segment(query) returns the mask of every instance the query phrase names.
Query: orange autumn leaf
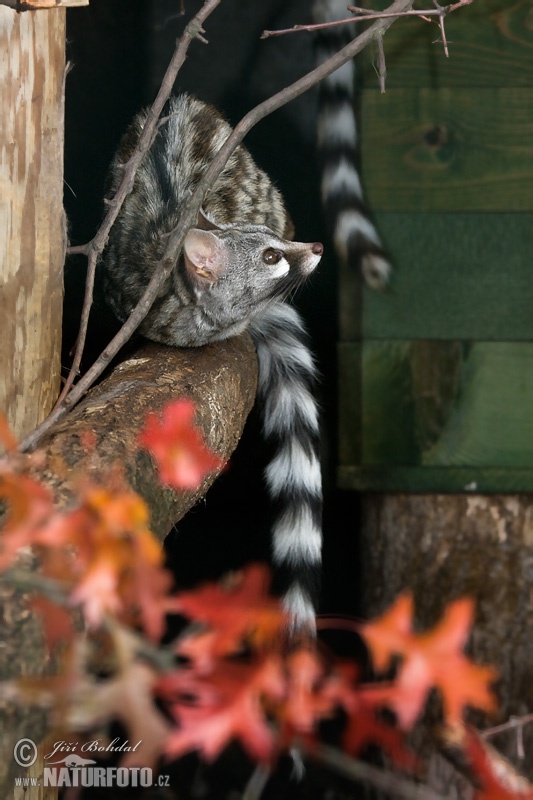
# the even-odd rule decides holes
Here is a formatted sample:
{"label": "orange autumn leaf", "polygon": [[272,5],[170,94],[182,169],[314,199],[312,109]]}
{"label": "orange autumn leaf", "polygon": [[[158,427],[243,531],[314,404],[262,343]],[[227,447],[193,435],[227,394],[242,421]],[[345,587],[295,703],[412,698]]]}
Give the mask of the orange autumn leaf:
{"label": "orange autumn leaf", "polygon": [[[224,585],[208,583],[190,592],[184,592],[168,601],[167,610],[180,613],[211,628],[215,635],[202,639],[203,653],[196,648],[198,656],[208,657],[205,648],[209,645],[209,658],[230,653],[239,647],[244,637],[252,637],[255,642],[260,644],[274,639],[282,630],[286,617],[278,601],[269,596],[269,574],[267,568],[260,565],[250,565],[244,569],[235,585],[228,588]],[[192,657],[190,643],[184,642],[179,653]]]}
{"label": "orange autumn leaf", "polygon": [[282,716],[291,731],[303,734],[308,734],[312,732],[317,722],[331,715],[334,710],[336,698],[332,698],[327,689],[327,678],[324,674],[324,667],[316,653],[306,648],[302,648],[291,653],[287,656],[286,665],[288,680],[288,687],[287,696],[282,709]]}
{"label": "orange autumn leaf", "polygon": [[[63,519],[63,523],[72,530],[71,542],[76,548],[76,585],[71,597],[72,601],[82,605],[89,625],[98,625],[105,613],[127,613],[132,603],[140,601],[140,613],[145,627],[153,638],[158,638],[162,632],[164,610],[160,601],[169,584],[162,567],[163,557],[162,548],[148,527],[149,517],[147,506],[140,497],[127,489],[110,491],[101,487],[87,486],[81,490],[81,506]],[[158,607],[154,614],[153,600]]]}
{"label": "orange autumn leaf", "polygon": [[387,669],[394,655],[402,653],[411,633],[414,610],[413,599],[410,594],[403,594],[374,622],[363,625],[360,631],[371,651],[374,665],[377,671],[382,672]]}
{"label": "orange autumn leaf", "polygon": [[276,746],[275,733],[266,716],[263,703],[266,698],[277,699],[283,691],[284,685],[278,660],[271,656],[252,663],[220,662],[217,667],[208,677],[202,678],[185,670],[178,670],[161,677],[158,687],[159,693],[171,701],[169,706],[180,727],[167,740],[166,751],[169,756],[178,756],[194,750],[199,752],[208,760],[214,760],[231,741],[238,739],[253,758],[261,762],[268,762],[274,754]]}
{"label": "orange autumn leaf", "polygon": [[317,743],[318,724],[342,709],[346,718],[342,734],[343,750],[356,757],[369,745],[377,746],[388,755],[397,767],[414,770],[417,764],[415,756],[408,748],[400,731],[378,716],[378,710],[371,697],[365,692],[366,686],[358,684],[358,672],[354,665],[339,663],[327,669],[317,653],[306,649],[301,649],[289,654],[286,659],[287,683],[285,700],[278,708],[277,715],[282,725],[282,741],[290,746],[295,736],[311,751]]}
{"label": "orange autumn leaf", "polygon": [[378,708],[370,693],[366,692],[366,687],[361,687],[345,697],[343,704],[348,716],[347,722],[343,735],[343,747],[346,752],[357,757],[369,745],[377,746],[386,754],[397,767],[411,771],[415,770],[418,764],[417,758],[407,745],[402,732],[378,715]]}
{"label": "orange autumn leaf", "polygon": [[0,569],[6,569],[15,558],[20,548],[48,541],[49,537],[48,523],[55,513],[52,497],[48,489],[32,478],[3,469],[0,473],[0,499],[7,503],[7,519],[3,522],[0,543]]}
{"label": "orange autumn leaf", "polygon": [[42,616],[46,642],[49,652],[52,652],[58,642],[63,641],[71,641],[75,632],[71,613],[68,609],[53,602],[48,598],[43,595],[37,595],[30,600],[30,607]]}
{"label": "orange autumn leaf", "polygon": [[402,660],[395,683],[389,687],[376,686],[373,690],[375,701],[388,705],[396,712],[400,725],[404,728],[411,728],[422,709],[428,693],[432,687],[439,688],[442,697],[444,717],[447,723],[452,724],[460,721],[465,707],[470,706],[486,711],[492,711],[495,707],[495,700],[489,685],[497,678],[494,668],[475,665],[464,655],[463,650],[468,638],[473,618],[473,602],[469,599],[458,600],[448,606],[441,621],[431,631],[421,634],[413,632],[413,606],[411,597],[403,594],[381,618],[372,623],[361,626],[360,631],[370,649],[376,665],[380,670],[386,669],[394,656],[401,656]]}
{"label": "orange autumn leaf", "polygon": [[136,614],[151,638],[158,638],[162,635],[165,614],[162,599],[171,582],[163,568],[163,555],[161,546],[148,527],[149,518],[147,506],[138,495],[126,488],[105,489],[91,484],[79,486],[79,507],[68,512],[58,513],[51,517],[37,543],[41,545],[64,544],[63,549],[51,546],[40,548],[43,570],[47,576],[60,580],[70,586],[72,603],[82,606],[86,620],[91,627],[97,626],[107,612],[129,620]]}
{"label": "orange autumn leaf", "polygon": [[195,407],[192,401],[184,397],[167,405],[163,411],[161,421],[154,413],[148,414],[144,430],[139,437],[140,444],[146,448],[156,460],[160,473],[161,481],[175,488],[192,490],[197,489],[204,477],[211,472],[222,467],[224,461],[206,446],[200,429],[194,425]]}

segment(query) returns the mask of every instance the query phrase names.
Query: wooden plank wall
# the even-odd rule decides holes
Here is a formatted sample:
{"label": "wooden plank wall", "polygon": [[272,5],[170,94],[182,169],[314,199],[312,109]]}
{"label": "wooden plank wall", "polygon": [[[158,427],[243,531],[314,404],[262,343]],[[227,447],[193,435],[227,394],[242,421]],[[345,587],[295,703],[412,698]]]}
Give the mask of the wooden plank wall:
{"label": "wooden plank wall", "polygon": [[444,56],[437,26],[416,19],[400,20],[384,39],[388,73],[386,94],[379,93],[370,54],[361,65],[364,88],[361,98],[363,179],[368,201],[396,269],[390,290],[383,295],[361,288],[356,275],[341,275],[340,310],[340,486],[345,488],[418,491],[529,491],[533,486],[533,0],[474,0],[473,4],[449,16],[446,25],[451,57]]}

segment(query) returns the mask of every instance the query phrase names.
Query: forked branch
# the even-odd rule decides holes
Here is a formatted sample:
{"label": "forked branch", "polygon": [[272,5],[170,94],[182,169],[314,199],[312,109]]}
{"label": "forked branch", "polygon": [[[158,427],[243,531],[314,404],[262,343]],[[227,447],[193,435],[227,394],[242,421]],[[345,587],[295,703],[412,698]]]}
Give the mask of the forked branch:
{"label": "forked branch", "polygon": [[275,36],[304,31],[310,32],[354,22],[364,22],[383,19],[398,19],[402,17],[418,17],[429,22],[433,17],[437,17],[441,33],[445,54],[449,56],[444,24],[444,17],[462,7],[472,4],[475,0],[459,0],[446,6],[441,6],[437,0],[433,0],[434,8],[427,10],[416,10],[410,9],[402,11],[392,11],[390,8],[382,12],[378,12],[368,9],[352,5],[347,6],[347,10],[351,12],[353,16],[327,22],[301,25],[296,25],[288,29],[270,30],[265,30],[262,35],[263,39]]}

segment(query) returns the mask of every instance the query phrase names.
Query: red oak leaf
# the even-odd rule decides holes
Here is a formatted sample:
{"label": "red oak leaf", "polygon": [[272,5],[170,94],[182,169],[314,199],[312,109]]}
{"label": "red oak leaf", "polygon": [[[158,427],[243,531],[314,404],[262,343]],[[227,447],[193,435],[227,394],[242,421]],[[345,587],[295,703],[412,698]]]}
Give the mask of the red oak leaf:
{"label": "red oak leaf", "polygon": [[[358,670],[352,663],[338,663],[326,674],[316,655],[309,652],[297,652],[289,658],[289,672],[291,679],[288,690],[287,705],[293,730],[300,734],[310,733],[315,722],[330,716],[337,709],[343,709],[346,716],[346,723],[342,734],[343,749],[352,755],[357,756],[369,745],[379,746],[398,767],[413,770],[417,763],[414,755],[405,744],[402,734],[398,729],[378,717],[376,704],[364,685],[358,684]],[[306,742],[312,746],[313,740],[308,737]]]}
{"label": "red oak leaf", "polygon": [[158,638],[162,633],[165,610],[161,601],[171,581],[162,567],[163,555],[160,545],[148,528],[148,510],[141,497],[126,489],[109,490],[89,485],[81,488],[81,506],[63,517],[55,523],[69,533],[69,542],[76,549],[76,558],[72,566],[72,580],[76,583],[71,596],[73,603],[82,604],[89,626],[99,625],[104,614],[109,612],[130,618],[136,609],[145,628],[153,638]]}
{"label": "red oak leaf", "polygon": [[332,690],[332,678],[325,675],[325,669],[317,654],[307,648],[302,648],[288,655],[286,662],[288,681],[287,696],[281,713],[288,730],[285,734],[286,740],[289,733],[310,734],[318,721],[330,716],[334,712],[338,699],[338,693]]}
{"label": "red oak leaf", "polygon": [[44,596],[38,595],[30,599],[30,606],[42,616],[46,641],[49,652],[52,652],[56,644],[60,641],[71,641],[74,635],[74,630],[71,612],[63,606],[54,603]]}
{"label": "red oak leaf", "polygon": [[194,490],[198,487],[205,476],[214,470],[222,467],[223,461],[218,455],[207,448],[203,440],[201,431],[194,425],[195,405],[190,399],[182,398],[165,407],[160,421],[154,413],[148,414],[144,431],[140,434],[139,441],[152,455],[158,464],[161,480],[174,488]]}
{"label": "red oak leaf", "polygon": [[214,672],[207,678],[200,678],[183,669],[161,678],[159,685],[160,692],[165,696],[177,695],[170,705],[172,712],[179,724],[179,729],[168,738],[166,750],[170,756],[178,756],[193,750],[201,752],[207,760],[213,760],[233,739],[239,739],[250,755],[258,761],[268,762],[274,753],[276,741],[274,733],[266,717],[264,706],[265,699],[276,700],[281,696],[285,685],[278,660],[272,656],[250,664],[229,662],[220,662]]}
{"label": "red oak leaf", "polygon": [[2,528],[2,536],[0,540],[0,569],[4,569],[11,564],[20,548],[29,546],[47,541],[48,533],[47,525],[50,519],[55,513],[51,494],[43,485],[29,477],[3,469],[0,473],[0,498],[8,503],[8,514]]}
{"label": "red oak leaf", "polygon": [[[239,580],[229,587],[222,584],[206,584],[190,592],[181,593],[177,598],[172,598],[167,605],[168,610],[180,613],[211,628],[216,635],[203,640],[203,658],[207,658],[207,642],[210,648],[209,658],[231,653],[240,646],[244,637],[252,637],[257,644],[273,640],[282,630],[286,617],[278,602],[268,595],[269,579],[268,569],[260,565],[251,565],[242,570]],[[181,650],[181,654],[193,657],[190,645],[184,641],[183,645],[189,651]]]}
{"label": "red oak leaf", "polygon": [[463,711],[466,705],[487,711],[494,710],[495,700],[489,686],[497,677],[493,668],[475,665],[461,652],[468,638],[473,616],[473,602],[468,599],[458,600],[448,606],[440,623],[431,630],[422,634],[414,633],[412,627],[413,606],[410,596],[403,595],[380,619],[360,627],[361,634],[369,646],[378,669],[385,669],[394,655],[403,657],[394,686],[374,688],[374,700],[383,702],[393,708],[402,727],[407,729],[411,727],[420,713],[428,693],[433,686],[438,688],[442,694],[444,715],[447,723],[453,724],[461,720]]}
{"label": "red oak leaf", "polygon": [[372,693],[367,691],[367,687],[363,685],[355,688],[350,692],[345,690],[342,694],[342,702],[348,717],[346,727],[343,733],[343,748],[352,755],[359,755],[368,745],[375,745],[388,755],[396,766],[413,771],[418,766],[416,757],[406,744],[401,731],[378,716],[378,705],[374,700]]}

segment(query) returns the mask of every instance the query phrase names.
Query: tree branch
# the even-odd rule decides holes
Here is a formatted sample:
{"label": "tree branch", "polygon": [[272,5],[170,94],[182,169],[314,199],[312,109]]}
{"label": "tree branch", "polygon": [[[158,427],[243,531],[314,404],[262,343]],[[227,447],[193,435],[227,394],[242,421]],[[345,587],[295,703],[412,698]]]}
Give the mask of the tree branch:
{"label": "tree branch", "polygon": [[261,39],[305,31],[310,32],[356,22],[387,19],[398,19],[402,17],[410,17],[415,16],[430,22],[430,17],[438,17],[438,23],[441,30],[442,40],[446,56],[449,54],[444,26],[444,17],[462,7],[472,4],[475,0],[460,0],[447,6],[439,6],[437,0],[433,0],[435,8],[428,10],[419,10],[391,11],[392,7],[382,12],[377,12],[356,6],[347,6],[347,10],[352,12],[354,16],[339,20],[334,20],[327,22],[299,25],[287,29],[271,30],[264,30]]}

